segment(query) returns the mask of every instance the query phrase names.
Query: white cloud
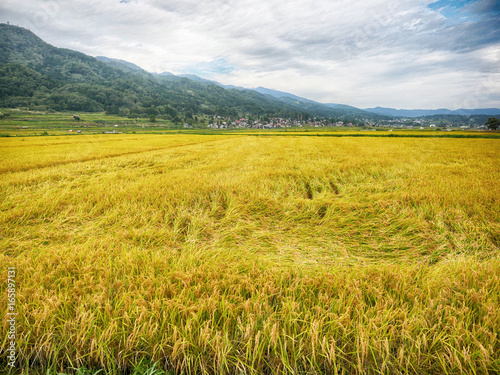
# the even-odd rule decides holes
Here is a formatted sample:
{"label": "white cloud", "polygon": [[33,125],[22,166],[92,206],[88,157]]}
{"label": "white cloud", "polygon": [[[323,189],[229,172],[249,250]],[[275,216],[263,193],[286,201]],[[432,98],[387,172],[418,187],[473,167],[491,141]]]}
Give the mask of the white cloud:
{"label": "white cloud", "polygon": [[[85,53],[123,59],[134,63],[149,71],[204,74],[223,83],[253,87],[262,86],[290,92],[320,101],[342,103],[363,107],[381,105],[402,108],[428,108],[449,107],[466,102],[465,98],[476,89],[478,80],[494,81],[498,79],[500,42],[494,19],[483,12],[492,12],[492,0],[482,0],[465,8],[458,21],[448,19],[437,11],[426,7],[433,1],[333,0],[289,0],[285,2],[281,0],[148,0],[50,0],[40,1],[34,6],[31,0],[5,0],[0,5],[0,20],[27,27],[43,39],[56,46],[75,49]],[[499,88],[491,84],[488,94],[475,101],[482,107],[498,106]],[[465,11],[470,8],[474,11],[474,18],[467,18]]]}

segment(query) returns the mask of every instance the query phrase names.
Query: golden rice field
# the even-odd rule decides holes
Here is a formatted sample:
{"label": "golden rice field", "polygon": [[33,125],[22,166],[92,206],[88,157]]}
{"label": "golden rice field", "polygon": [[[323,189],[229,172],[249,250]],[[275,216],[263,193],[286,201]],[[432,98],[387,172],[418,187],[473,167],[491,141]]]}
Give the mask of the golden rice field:
{"label": "golden rice field", "polygon": [[[269,136],[173,135],[113,135],[0,138],[0,217],[1,311],[7,312],[7,269],[16,267],[16,368],[10,373],[35,374],[77,373],[138,374],[138,364],[150,363],[149,374],[500,374],[500,139]],[[7,371],[7,318],[1,325],[0,371]]]}

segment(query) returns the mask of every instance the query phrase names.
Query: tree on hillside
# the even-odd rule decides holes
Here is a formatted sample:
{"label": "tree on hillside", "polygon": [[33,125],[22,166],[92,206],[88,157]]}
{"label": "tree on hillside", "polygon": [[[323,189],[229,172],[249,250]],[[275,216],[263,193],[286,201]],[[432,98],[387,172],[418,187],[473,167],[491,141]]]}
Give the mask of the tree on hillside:
{"label": "tree on hillside", "polygon": [[488,119],[488,121],[484,124],[491,130],[497,130],[499,127],[500,129],[500,120],[497,118],[492,117]]}
{"label": "tree on hillside", "polygon": [[181,118],[177,115],[172,119],[174,120],[172,120],[174,124],[179,124],[181,122]]}

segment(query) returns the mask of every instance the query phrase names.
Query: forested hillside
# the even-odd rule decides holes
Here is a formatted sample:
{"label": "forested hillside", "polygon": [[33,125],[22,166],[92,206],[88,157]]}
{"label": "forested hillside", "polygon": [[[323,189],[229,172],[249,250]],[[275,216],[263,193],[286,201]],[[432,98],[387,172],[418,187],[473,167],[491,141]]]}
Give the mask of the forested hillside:
{"label": "forested hillside", "polygon": [[[20,107],[39,110],[105,112],[130,117],[159,116],[176,121],[203,115],[242,116],[274,116],[294,118],[300,115],[307,117],[312,116],[339,118],[352,118],[354,113],[313,102],[303,102],[274,97],[249,90],[228,89],[207,81],[198,81],[173,75],[163,75],[151,74],[141,69],[132,69],[125,61],[121,64],[116,60],[101,58],[97,59],[79,52],[54,47],[42,40],[27,29],[0,23],[0,107]],[[360,111],[356,114],[371,117],[379,116]]]}

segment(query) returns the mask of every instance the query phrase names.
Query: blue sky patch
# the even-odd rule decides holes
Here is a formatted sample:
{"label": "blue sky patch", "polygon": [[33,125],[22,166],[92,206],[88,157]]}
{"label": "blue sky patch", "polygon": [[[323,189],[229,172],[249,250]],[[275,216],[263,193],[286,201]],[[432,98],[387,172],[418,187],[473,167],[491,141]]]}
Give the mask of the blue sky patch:
{"label": "blue sky patch", "polygon": [[464,13],[462,8],[468,4],[477,1],[475,0],[440,0],[435,2],[428,5],[430,9],[437,11],[447,18],[452,18],[463,17]]}
{"label": "blue sky patch", "polygon": [[491,16],[499,13],[500,7],[499,3],[494,0],[438,0],[428,5],[429,8],[440,13],[448,19],[458,19],[477,20],[481,18]]}
{"label": "blue sky patch", "polygon": [[438,10],[441,8],[446,8],[459,9],[468,4],[476,1],[478,0],[438,0],[428,5],[428,7],[434,10]]}

